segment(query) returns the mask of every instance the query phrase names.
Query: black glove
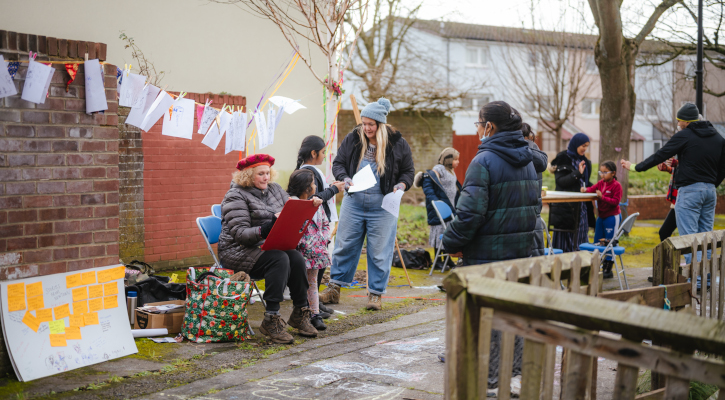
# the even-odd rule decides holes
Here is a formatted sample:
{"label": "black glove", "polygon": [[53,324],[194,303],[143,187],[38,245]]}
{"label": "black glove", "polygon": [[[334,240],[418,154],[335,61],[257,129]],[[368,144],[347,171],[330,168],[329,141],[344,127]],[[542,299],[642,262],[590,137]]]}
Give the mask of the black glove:
{"label": "black glove", "polygon": [[261,226],[261,235],[265,240],[271,231],[273,226],[277,219],[277,217],[273,216],[272,220],[269,222]]}

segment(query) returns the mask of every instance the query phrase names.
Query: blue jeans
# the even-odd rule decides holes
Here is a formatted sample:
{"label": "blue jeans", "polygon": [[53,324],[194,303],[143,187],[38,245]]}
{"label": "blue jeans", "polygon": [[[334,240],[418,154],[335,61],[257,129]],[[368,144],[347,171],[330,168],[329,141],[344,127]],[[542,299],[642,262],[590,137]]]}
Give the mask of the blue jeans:
{"label": "blue jeans", "polygon": [[[621,213],[616,215],[607,217],[608,218],[597,218],[595,227],[594,238],[594,244],[599,246],[599,239],[606,239],[611,240],[616,233],[619,228],[619,224],[621,223]],[[611,261],[612,257],[607,255],[607,260]]]}
{"label": "blue jeans", "polygon": [[[717,199],[715,185],[707,183],[696,183],[678,189],[675,211],[677,226],[680,235],[686,235],[712,231],[714,227],[715,211]],[[688,264],[692,261],[689,253],[685,258]],[[698,261],[701,260],[701,252],[698,252]],[[708,251],[709,258],[712,251]]]}

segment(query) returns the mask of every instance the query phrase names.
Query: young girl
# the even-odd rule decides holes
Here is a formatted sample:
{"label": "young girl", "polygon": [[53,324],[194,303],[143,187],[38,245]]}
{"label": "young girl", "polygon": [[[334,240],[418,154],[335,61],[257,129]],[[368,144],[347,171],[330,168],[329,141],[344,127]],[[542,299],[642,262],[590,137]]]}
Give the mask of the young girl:
{"label": "young girl", "polygon": [[[312,325],[319,331],[327,329],[320,314],[317,280],[318,271],[330,267],[331,261],[327,246],[330,240],[330,224],[323,207],[320,206],[313,218],[308,224],[296,250],[304,257],[307,270],[307,277],[309,285],[308,292],[308,302],[313,314],[311,320]],[[307,169],[298,169],[291,174],[287,191],[291,199],[308,200],[316,193],[315,173]]]}
{"label": "young girl", "polygon": [[[596,192],[598,198],[597,205],[599,216],[596,221],[594,242],[597,244],[603,239],[611,240],[618,229],[621,221],[621,217],[619,205],[622,197],[622,188],[616,177],[616,164],[612,161],[605,161],[600,166],[599,174],[601,178],[596,184],[588,188],[582,188],[581,192],[592,193]],[[612,267],[614,265],[610,255],[603,263],[603,272],[605,280],[613,278]]]}

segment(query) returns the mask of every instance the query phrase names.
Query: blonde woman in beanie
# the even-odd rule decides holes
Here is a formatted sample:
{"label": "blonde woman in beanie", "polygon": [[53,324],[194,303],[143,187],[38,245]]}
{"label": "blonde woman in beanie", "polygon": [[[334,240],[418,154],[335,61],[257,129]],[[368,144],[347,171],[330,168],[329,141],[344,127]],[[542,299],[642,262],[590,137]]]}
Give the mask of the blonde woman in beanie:
{"label": "blonde woman in beanie", "polygon": [[[381,207],[384,195],[401,190],[406,191],[413,185],[414,167],[410,146],[398,131],[386,123],[391,104],[387,99],[381,98],[376,102],[368,104],[361,112],[362,124],[357,126],[342,141],[332,167],[336,180],[345,182],[345,192],[340,212],[335,247],[332,256],[331,278],[327,288],[320,295],[320,300],[325,304],[335,304],[339,302],[341,286],[351,285],[360,259],[363,243],[367,237],[368,309],[377,310],[382,308],[381,295],[385,293],[391,267],[398,220]],[[370,165],[377,183],[365,191],[349,193],[348,189],[352,186],[352,178],[358,171]]]}

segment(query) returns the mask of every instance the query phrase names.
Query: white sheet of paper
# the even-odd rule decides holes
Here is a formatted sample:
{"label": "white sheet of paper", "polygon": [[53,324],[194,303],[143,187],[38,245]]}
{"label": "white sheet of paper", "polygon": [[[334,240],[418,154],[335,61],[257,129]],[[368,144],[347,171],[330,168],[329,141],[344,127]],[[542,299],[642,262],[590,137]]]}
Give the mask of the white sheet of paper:
{"label": "white sheet of paper", "polygon": [[208,132],[205,137],[202,141],[202,144],[206,145],[214,150],[216,150],[218,146],[232,119],[232,115],[227,112],[223,112],[220,116],[220,122],[219,126],[215,121],[211,126]]}
{"label": "white sheet of paper", "polygon": [[267,128],[267,124],[263,112],[257,111],[254,114],[254,118],[257,130],[257,134],[259,142],[259,146],[260,150],[266,147],[270,144],[268,134]]}
{"label": "white sheet of paper", "polygon": [[212,123],[216,118],[220,111],[213,108],[209,106],[205,106],[200,125],[197,133],[206,134],[210,127]]}
{"label": "white sheet of paper", "polygon": [[126,124],[132,125],[140,128],[145,117],[160,92],[160,88],[152,85],[147,85],[142,94],[134,104],[126,120]]}
{"label": "white sheet of paper", "polygon": [[21,99],[38,104],[43,104],[45,100],[48,91],[49,83],[52,79],[55,69],[51,67],[32,60],[29,60],[25,83],[24,84]]}
{"label": "white sheet of paper", "polygon": [[267,123],[268,145],[272,145],[274,142],[274,136],[276,128],[275,122],[277,121],[276,114],[276,110],[271,105],[268,110]]}
{"label": "white sheet of paper", "polygon": [[172,106],[174,100],[166,91],[162,91],[155,100],[144,117],[143,121],[140,128],[144,131],[148,132],[159,119],[166,113],[168,113],[168,109]]}
{"label": "white sheet of paper", "polygon": [[300,104],[298,100],[293,100],[293,99],[281,96],[273,96],[268,100],[279,107],[283,108],[286,113],[290,115],[297,111],[301,109],[305,109],[306,107]]}
{"label": "white sheet of paper", "polygon": [[384,196],[381,207],[388,212],[397,218],[399,217],[399,211],[402,198],[404,194],[404,190],[397,190],[396,192],[392,192]]}
{"label": "white sheet of paper", "polygon": [[365,166],[352,177],[353,183],[353,187],[352,185],[347,192],[352,193],[364,191],[372,187],[377,183],[373,172],[369,164]]}
{"label": "white sheet of paper", "polygon": [[172,112],[170,116],[168,110],[163,114],[163,120],[162,135],[177,137],[191,140],[194,132],[194,115],[195,103],[193,99],[176,99],[173,104]]}
{"label": "white sheet of paper", "polygon": [[8,71],[7,64],[4,60],[4,56],[0,55],[0,98],[11,96],[17,94],[17,90],[14,84],[13,79],[10,75]]}
{"label": "white sheet of paper", "polygon": [[98,59],[87,60],[84,65],[85,83],[86,107],[86,113],[89,114],[93,112],[102,111],[108,109],[104,84],[104,78],[102,73],[100,64]]}
{"label": "white sheet of paper", "polygon": [[140,96],[142,95],[145,85],[146,77],[141,75],[129,73],[128,76],[123,76],[122,84],[120,89],[119,106],[132,107]]}
{"label": "white sheet of paper", "polygon": [[226,134],[225,143],[225,155],[233,151],[245,151],[247,117],[245,112],[237,111],[232,114],[232,120]]}

